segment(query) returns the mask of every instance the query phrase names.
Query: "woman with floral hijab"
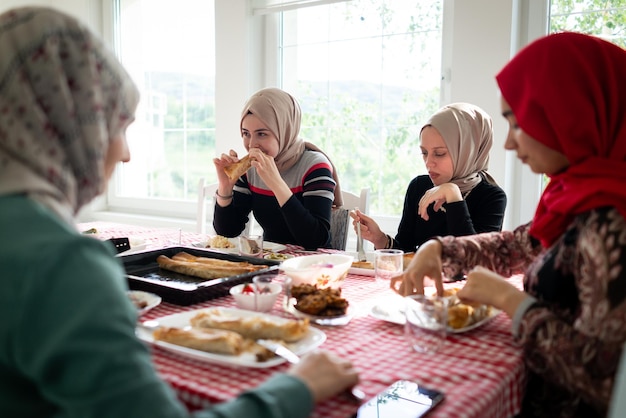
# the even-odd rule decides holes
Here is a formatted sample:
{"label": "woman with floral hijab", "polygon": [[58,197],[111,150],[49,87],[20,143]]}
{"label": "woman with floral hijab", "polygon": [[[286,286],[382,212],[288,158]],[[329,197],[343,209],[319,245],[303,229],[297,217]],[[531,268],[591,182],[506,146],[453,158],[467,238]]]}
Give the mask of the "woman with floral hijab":
{"label": "woman with floral hijab", "polygon": [[278,88],[265,88],[254,94],[244,106],[241,117],[240,128],[245,148],[252,161],[252,168],[238,179],[229,179],[223,168],[239,160],[234,150],[215,159],[219,185],[217,190],[213,226],[218,234],[230,237],[238,236],[243,230],[251,211],[263,230],[265,240],[285,244],[295,244],[310,249],[328,247],[330,243],[330,227],[331,207],[342,205],[337,173],[329,159],[314,145],[304,141],[299,135],[301,119],[300,105],[292,95]]}
{"label": "woman with floral hijab", "polygon": [[[72,217],[104,188],[117,163],[130,160],[124,129],[132,122],[139,97],[135,85],[116,59],[88,29],[69,16],[47,8],[27,7],[0,13],[0,230],[3,234],[0,243],[0,416],[16,418],[73,417],[91,418],[102,417],[192,417],[170,389],[156,374],[147,348],[135,335],[137,311],[126,295],[126,282],[122,265],[109,244],[78,233]],[[320,351],[304,357],[301,363],[232,400],[192,414],[198,417],[307,417],[316,402],[331,396],[356,383],[357,375],[349,362]]]}
{"label": "woman with floral hijab", "polygon": [[352,214],[355,224],[360,221],[362,237],[372,242],[376,248],[395,248],[410,252],[427,240],[437,235],[451,235],[460,236],[483,232],[501,230],[506,206],[506,195],[487,171],[490,151],[493,141],[492,119],[486,112],[477,106],[467,103],[453,103],[438,110],[423,126],[420,133],[420,146],[428,174],[415,177],[410,183],[405,196],[403,213],[395,238],[384,233],[372,218],[358,211]]}
{"label": "woman with floral hijab", "polygon": [[[462,237],[444,237],[424,243],[404,273],[391,281],[401,294],[423,293],[424,277],[434,279],[440,293],[442,270],[449,274],[467,273],[467,283],[457,294],[462,300],[487,304],[504,311],[513,321],[513,336],[522,347],[529,373],[521,416],[544,417],[605,417],[626,335],[626,153],[626,51],[611,43],[591,36],[574,33],[559,33],[539,39],[520,51],[496,76],[500,89],[502,114],[510,124],[504,148],[512,151],[536,173],[544,173],[551,179],[542,195],[532,222],[511,231]],[[524,272],[524,291],[518,290],[504,278]]]}

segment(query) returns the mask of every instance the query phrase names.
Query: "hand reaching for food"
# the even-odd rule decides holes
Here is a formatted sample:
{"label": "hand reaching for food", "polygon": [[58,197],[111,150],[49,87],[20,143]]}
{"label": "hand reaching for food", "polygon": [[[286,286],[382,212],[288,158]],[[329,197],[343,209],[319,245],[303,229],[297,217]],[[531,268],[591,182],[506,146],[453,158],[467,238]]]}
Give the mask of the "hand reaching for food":
{"label": "hand reaching for food", "polygon": [[513,317],[518,306],[528,295],[524,292],[520,291],[503,277],[496,273],[482,266],[475,266],[467,275],[467,280],[465,286],[456,295],[463,301],[469,303],[479,303],[493,306],[498,309],[505,311],[510,317]]}

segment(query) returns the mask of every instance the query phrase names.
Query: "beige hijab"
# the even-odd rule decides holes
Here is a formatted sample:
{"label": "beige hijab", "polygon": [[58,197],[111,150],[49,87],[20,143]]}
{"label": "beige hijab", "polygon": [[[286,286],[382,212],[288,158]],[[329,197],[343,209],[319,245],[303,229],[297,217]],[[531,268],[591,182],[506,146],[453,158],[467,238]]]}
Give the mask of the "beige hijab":
{"label": "beige hijab", "polygon": [[454,103],[443,107],[433,114],[423,127],[430,126],[434,127],[443,138],[453,161],[454,169],[451,182],[457,185],[464,196],[480,183],[483,177],[491,184],[497,184],[488,171],[489,153],[493,143],[492,119],[486,112],[477,106],[467,103]]}
{"label": "beige hijab", "polygon": [[132,118],[139,98],[138,91],[126,72],[98,38],[74,18],[49,8],[27,7],[10,10],[0,15],[0,114],[0,195],[23,193],[45,205],[68,223],[72,223],[74,215],[105,188],[104,162],[110,141],[121,133]]}
{"label": "beige hijab", "polygon": [[[306,149],[322,152],[318,147],[311,143],[305,142],[299,135],[301,120],[301,109],[296,99],[288,93],[278,88],[265,88],[253,94],[245,104],[241,114],[240,127],[241,132],[244,117],[250,114],[256,115],[279,140],[279,151],[275,161],[278,170],[282,172],[293,166],[299,159]],[[333,206],[342,206],[341,190],[336,168],[330,159],[326,156],[331,163],[334,179],[336,183]]]}

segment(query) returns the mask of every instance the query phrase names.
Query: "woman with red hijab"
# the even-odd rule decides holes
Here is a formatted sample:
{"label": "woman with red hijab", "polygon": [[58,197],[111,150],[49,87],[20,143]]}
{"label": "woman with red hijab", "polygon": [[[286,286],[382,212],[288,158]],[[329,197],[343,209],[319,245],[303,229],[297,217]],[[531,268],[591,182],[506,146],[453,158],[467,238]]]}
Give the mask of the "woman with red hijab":
{"label": "woman with red hijab", "polygon": [[[520,416],[594,417],[606,415],[615,376],[626,334],[626,156],[626,51],[615,45],[591,36],[574,33],[560,33],[541,38],[519,52],[496,76],[501,93],[502,114],[510,124],[504,148],[516,152],[519,159],[537,173],[545,173],[550,179],[531,222],[514,230],[463,237],[445,237],[432,240],[421,246],[405,272],[392,281],[392,286],[401,294],[423,293],[424,277],[433,278],[440,294],[442,271],[449,275],[467,272],[467,283],[458,294],[462,300],[488,304],[502,310],[512,318],[513,337],[523,348],[529,376]],[[516,288],[504,278],[524,272],[524,292]]]}

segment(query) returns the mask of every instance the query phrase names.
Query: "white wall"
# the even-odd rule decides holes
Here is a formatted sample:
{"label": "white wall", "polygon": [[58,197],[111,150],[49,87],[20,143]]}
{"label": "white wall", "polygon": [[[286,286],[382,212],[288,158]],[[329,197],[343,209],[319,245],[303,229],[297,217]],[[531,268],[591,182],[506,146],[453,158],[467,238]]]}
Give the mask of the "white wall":
{"label": "white wall", "polygon": [[[466,101],[474,103],[484,108],[494,119],[495,139],[490,161],[490,171],[507,193],[509,200],[504,228],[509,229],[531,219],[539,193],[537,177],[521,166],[513,156],[504,151],[503,145],[508,126],[500,115],[498,92],[494,76],[516,50],[545,29],[547,0],[444,0],[444,13],[453,20],[455,31],[451,32],[449,27],[444,27],[444,43],[453,46],[443,58],[442,102]],[[218,152],[241,146],[238,129],[240,109],[249,95],[259,88],[272,83],[266,76],[273,71],[275,58],[265,50],[263,39],[255,38],[246,29],[250,24],[263,26],[263,19],[250,16],[247,0],[216,0],[216,9],[229,17],[216,21],[216,26],[228,33],[224,38],[216,40],[217,65],[216,74],[220,80],[216,87],[216,131]],[[102,22],[103,4],[108,4],[109,0],[2,0],[0,12],[16,6],[34,4],[55,7],[74,15],[86,22],[95,31],[102,34]],[[521,23],[516,19],[521,15]]]}

